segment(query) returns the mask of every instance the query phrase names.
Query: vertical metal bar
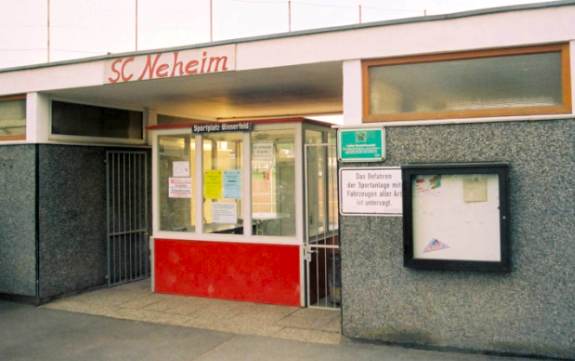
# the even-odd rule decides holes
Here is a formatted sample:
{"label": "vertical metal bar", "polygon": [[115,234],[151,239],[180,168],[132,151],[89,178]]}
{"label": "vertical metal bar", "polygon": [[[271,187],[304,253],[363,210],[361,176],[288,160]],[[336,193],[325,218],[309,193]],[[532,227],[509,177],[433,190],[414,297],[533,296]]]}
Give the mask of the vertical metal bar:
{"label": "vertical metal bar", "polygon": [[130,280],[133,279],[133,270],[132,253],[133,233],[134,229],[133,224],[133,190],[134,186],[133,177],[133,153],[129,153],[128,156],[128,201],[129,231],[128,237],[129,241],[129,251],[128,264],[129,272],[128,277]]}
{"label": "vertical metal bar", "polygon": [[137,278],[140,278],[142,276],[141,267],[141,220],[141,179],[140,173],[141,165],[140,167],[141,159],[141,152],[136,155],[135,170],[136,186],[136,199],[137,197],[136,206],[136,227],[138,230],[136,238],[136,256]]}
{"label": "vertical metal bar", "polygon": [[51,4],[50,0],[47,0],[47,62],[49,63],[51,60]]}
{"label": "vertical metal bar", "polygon": [[306,274],[306,306],[310,306],[310,294],[311,290],[310,283],[310,261],[306,258],[311,256],[308,251],[309,243],[309,222],[308,218],[309,210],[308,202],[309,192],[308,167],[308,148],[306,143],[305,145],[305,129],[304,132],[304,137],[303,141],[304,145],[304,202],[304,227],[305,231],[304,238],[304,250],[303,250],[305,266]]}
{"label": "vertical metal bar", "polygon": [[106,249],[106,271],[107,285],[110,286],[110,236],[111,232],[110,225],[110,198],[109,165],[110,161],[109,159],[110,153],[106,152],[105,164],[106,170],[105,169],[106,179],[106,222],[107,226]]}
{"label": "vertical metal bar", "polygon": [[116,171],[114,175],[114,186],[116,194],[115,201],[116,204],[114,208],[114,223],[116,223],[116,234],[114,237],[114,245],[115,255],[113,260],[114,262],[114,283],[118,283],[118,278],[120,271],[118,262],[120,258],[120,239],[118,235],[121,227],[120,222],[120,190],[119,186],[120,180],[120,159],[118,153],[114,153],[114,168],[116,168]]}
{"label": "vertical metal bar", "polygon": [[144,179],[142,175],[145,158],[145,153],[141,153],[139,163],[139,180],[140,190],[139,221],[139,226],[142,231],[140,234],[140,253],[139,257],[140,267],[140,273],[141,277],[145,277],[144,266],[145,258],[145,254],[146,236],[144,224],[144,216],[143,211],[144,207],[143,202],[144,194],[146,190],[144,186]]}
{"label": "vertical metal bar", "polygon": [[146,233],[145,242],[146,245],[145,250],[146,250],[145,255],[145,271],[146,277],[149,273],[149,259],[148,236],[147,238],[148,232],[148,181],[147,158],[147,154],[144,154],[144,186],[145,184],[144,191],[144,216]]}
{"label": "vertical metal bar", "polygon": [[123,253],[122,258],[122,271],[123,269],[121,281],[123,281],[126,279],[127,271],[127,264],[126,260],[127,248],[126,235],[127,225],[126,194],[126,163],[127,165],[126,158],[126,153],[122,152],[122,183],[123,187],[122,192],[122,218],[123,222],[122,231],[122,248]]}
{"label": "vertical metal bar", "polygon": [[291,23],[292,25],[292,7],[291,0],[288,0],[288,32],[291,32],[292,28]]}
{"label": "vertical metal bar", "polygon": [[210,42],[213,42],[213,0],[210,0],[209,5],[209,14],[210,20],[209,18],[210,24]]}
{"label": "vertical metal bar", "polygon": [[138,48],[138,21],[139,23],[138,14],[138,0],[135,0],[135,40],[135,49],[137,52]]}

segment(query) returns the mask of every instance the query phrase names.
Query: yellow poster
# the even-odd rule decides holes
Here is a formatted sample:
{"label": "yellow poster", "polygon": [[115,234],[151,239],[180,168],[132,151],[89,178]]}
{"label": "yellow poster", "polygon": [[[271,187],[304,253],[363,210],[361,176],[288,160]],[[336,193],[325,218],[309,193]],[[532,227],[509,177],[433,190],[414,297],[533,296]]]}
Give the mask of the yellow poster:
{"label": "yellow poster", "polygon": [[222,179],[222,170],[205,170],[204,173],[204,177],[203,192],[204,198],[209,199],[218,199],[222,198],[222,190],[223,186]]}

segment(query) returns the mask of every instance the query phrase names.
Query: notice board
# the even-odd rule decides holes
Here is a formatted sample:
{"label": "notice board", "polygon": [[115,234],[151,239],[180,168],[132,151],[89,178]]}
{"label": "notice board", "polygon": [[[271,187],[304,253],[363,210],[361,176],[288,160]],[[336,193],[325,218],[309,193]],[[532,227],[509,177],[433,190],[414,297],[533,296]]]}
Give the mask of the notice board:
{"label": "notice board", "polygon": [[507,164],[443,164],[441,165],[420,165],[403,168],[404,200],[404,262],[406,266],[417,268],[440,269],[507,270],[509,266],[509,244],[507,236],[507,226],[508,220],[506,196],[507,192]]}

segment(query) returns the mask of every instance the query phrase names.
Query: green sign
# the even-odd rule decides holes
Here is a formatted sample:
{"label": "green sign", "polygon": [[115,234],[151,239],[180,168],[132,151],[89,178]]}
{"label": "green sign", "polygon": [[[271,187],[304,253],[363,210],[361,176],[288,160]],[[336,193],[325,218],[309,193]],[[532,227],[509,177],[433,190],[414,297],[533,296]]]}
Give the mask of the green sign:
{"label": "green sign", "polygon": [[385,159],[385,132],[383,128],[365,128],[361,129],[338,129],[338,145],[339,159],[343,162],[361,162],[380,161]]}

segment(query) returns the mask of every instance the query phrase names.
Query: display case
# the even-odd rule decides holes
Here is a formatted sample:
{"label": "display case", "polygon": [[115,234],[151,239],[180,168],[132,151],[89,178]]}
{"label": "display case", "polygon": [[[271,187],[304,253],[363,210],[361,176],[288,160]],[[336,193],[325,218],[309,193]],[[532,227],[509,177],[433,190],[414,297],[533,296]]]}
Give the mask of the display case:
{"label": "display case", "polygon": [[508,272],[511,268],[511,246],[509,240],[508,173],[509,165],[502,163],[482,163],[458,164],[422,164],[402,166],[403,185],[404,233],[404,266],[419,269],[444,270],[493,271]]}

